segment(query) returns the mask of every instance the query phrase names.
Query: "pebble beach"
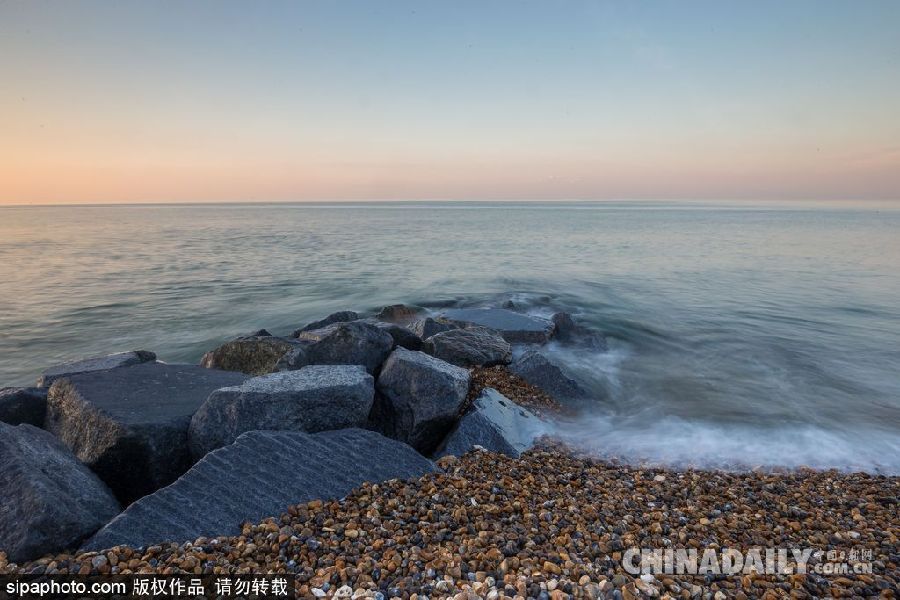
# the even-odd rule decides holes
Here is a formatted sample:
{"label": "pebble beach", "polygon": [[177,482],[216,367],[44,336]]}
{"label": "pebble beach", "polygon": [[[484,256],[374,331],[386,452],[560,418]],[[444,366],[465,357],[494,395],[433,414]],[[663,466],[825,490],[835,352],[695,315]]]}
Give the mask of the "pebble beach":
{"label": "pebble beach", "polygon": [[[298,598],[514,598],[756,598],[895,597],[900,580],[900,478],[833,471],[739,472],[650,469],[598,460],[546,438],[538,446],[516,458],[477,449],[461,457],[446,456],[437,462],[443,471],[412,480],[364,484],[341,500],[318,500],[290,507],[285,513],[243,527],[240,536],[178,540],[145,548],[116,547],[102,552],[51,555],[23,564],[11,563],[0,553],[0,574],[113,574],[118,573],[205,574],[294,573]],[[764,575],[753,573],[703,576],[629,573],[623,566],[623,553],[632,548],[668,548],[813,548],[823,555],[810,561],[810,570],[831,551],[871,556],[871,573]],[[476,371],[475,379],[503,386],[509,396],[517,385],[526,404],[540,404],[540,395],[498,368]]]}

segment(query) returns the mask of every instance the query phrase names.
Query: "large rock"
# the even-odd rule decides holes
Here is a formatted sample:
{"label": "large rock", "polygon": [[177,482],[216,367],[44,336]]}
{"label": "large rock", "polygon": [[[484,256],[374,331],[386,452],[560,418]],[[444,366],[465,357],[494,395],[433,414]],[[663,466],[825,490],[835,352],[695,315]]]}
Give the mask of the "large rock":
{"label": "large rock", "polygon": [[576,323],[568,312],[560,312],[553,315],[552,320],[555,326],[555,338],[563,342],[576,343],[595,350],[600,350],[604,351],[608,350],[608,344],[605,336],[601,333],[590,329]]}
{"label": "large rock", "polygon": [[353,365],[363,365],[369,373],[374,373],[386,359],[394,345],[394,341],[390,334],[374,325],[360,321],[336,323],[321,329],[299,332],[299,345],[282,357],[277,366],[278,371],[294,370],[310,365],[346,364]]}
{"label": "large rock", "polygon": [[414,321],[425,310],[419,307],[411,306],[401,304],[397,304],[383,307],[374,317],[381,321],[403,324],[408,324]]}
{"label": "large rock", "polygon": [[192,365],[171,365],[159,363],[147,363],[129,367],[75,375],[55,382],[49,392],[45,427],[60,438],[77,456],[106,482],[124,504],[171,483],[189,467],[192,461],[188,446],[188,428],[192,416],[214,390],[242,383],[248,377],[242,373],[214,370]]}
{"label": "large rock", "polygon": [[152,352],[143,350],[136,350],[89,358],[57,365],[46,369],[38,380],[36,386],[41,387],[49,387],[56,380],[61,378],[88,372],[104,371],[112,369],[131,366],[148,362],[156,361],[156,354]]}
{"label": "large rock", "polygon": [[232,444],[210,453],[173,484],[136,502],[86,543],[85,550],[102,550],[116,545],[143,546],[173,540],[193,540],[197,538],[239,534],[242,522],[256,523],[267,517],[282,514],[289,506],[317,499],[341,498],[364,482],[380,482],[396,478],[415,478],[436,470],[435,465],[408,446],[370,431],[347,429],[317,433],[256,431],[243,434]]}
{"label": "large rock", "polygon": [[424,341],[423,350],[430,355],[455,365],[463,367],[490,366],[509,363],[512,357],[511,346],[498,332],[482,327],[475,327],[451,330],[433,335]]}
{"label": "large rock", "polygon": [[355,321],[360,318],[357,312],[351,311],[337,311],[320,320],[312,322],[293,332],[293,337],[299,337],[301,333],[320,329],[324,328],[335,323]]}
{"label": "large rock", "polygon": [[443,317],[449,321],[461,323],[471,323],[496,330],[510,343],[543,343],[550,339],[554,331],[554,323],[546,319],[517,313],[509,310],[497,308],[472,308],[470,309],[451,309],[444,311]]}
{"label": "large rock", "polygon": [[462,417],[453,431],[449,434],[436,455],[441,456],[450,454],[460,456],[471,450],[477,445],[491,451],[505,454],[512,457],[517,457],[532,446],[537,438],[549,432],[549,424],[530,411],[516,404],[492,388],[486,388],[474,402],[471,410]]}
{"label": "large rock", "polygon": [[261,375],[273,372],[282,357],[298,345],[296,340],[266,335],[252,335],[237,338],[222,345],[215,349],[204,354],[199,365],[204,367],[232,371],[237,371],[252,375]]}
{"label": "large rock", "polygon": [[47,388],[0,388],[0,421],[14,425],[23,424],[29,424],[39,427],[43,427],[45,418],[47,398]]}
{"label": "large rock", "polygon": [[418,320],[411,325],[411,330],[417,335],[424,340],[431,336],[442,332],[460,328],[463,326],[458,323],[452,322],[442,318],[436,318],[427,317]]}
{"label": "large rock", "polygon": [[410,350],[421,350],[423,341],[419,336],[410,329],[402,325],[390,322],[374,321],[368,321],[380,329],[388,333],[393,339],[394,343],[394,347],[400,346]]}
{"label": "large rock", "polygon": [[470,382],[469,371],[423,353],[397,348],[386,361],[377,382],[378,395],[373,413],[373,421],[376,427],[392,437],[408,443],[424,454],[430,453],[440,442],[455,423],[466,398]]}
{"label": "large rock", "polygon": [[120,507],[110,490],[60,442],[50,434],[27,424],[16,426],[0,423],[0,544],[0,551],[5,552],[10,561],[19,562],[36,558],[44,554],[74,547],[109,521],[120,512]]}
{"label": "large rock", "polygon": [[254,378],[237,386],[221,388],[213,392],[192,418],[189,433],[189,442],[193,456],[198,459],[213,450],[231,443],[242,433],[255,430],[288,430],[312,432],[362,426],[366,424],[374,399],[374,380],[361,365],[318,365]]}
{"label": "large rock", "polygon": [[540,353],[530,349],[517,359],[509,366],[509,370],[545,392],[554,398],[560,401],[584,399],[588,393],[575,381],[564,374],[561,369]]}

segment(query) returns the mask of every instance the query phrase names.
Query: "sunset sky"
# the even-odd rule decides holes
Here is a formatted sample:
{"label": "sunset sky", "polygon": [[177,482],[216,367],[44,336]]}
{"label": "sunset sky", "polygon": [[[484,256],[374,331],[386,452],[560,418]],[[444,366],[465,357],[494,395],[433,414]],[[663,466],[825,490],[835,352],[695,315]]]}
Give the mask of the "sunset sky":
{"label": "sunset sky", "polygon": [[900,198],[900,4],[897,0],[754,2],[459,2],[92,2],[0,1],[0,204],[47,203],[328,200],[333,199],[695,199]]}

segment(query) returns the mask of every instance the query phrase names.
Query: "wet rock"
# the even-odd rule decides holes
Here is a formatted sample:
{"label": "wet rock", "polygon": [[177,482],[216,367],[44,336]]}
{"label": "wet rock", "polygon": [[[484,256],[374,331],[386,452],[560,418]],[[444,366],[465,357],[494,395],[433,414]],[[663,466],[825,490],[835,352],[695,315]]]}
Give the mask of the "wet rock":
{"label": "wet rock", "polygon": [[387,357],[394,345],[394,341],[390,334],[372,324],[358,321],[336,323],[321,329],[300,332],[299,344],[282,358],[276,367],[280,371],[298,369],[308,365],[348,364],[353,365],[363,365],[369,373],[374,374]]}
{"label": "wet rock", "polygon": [[584,346],[595,350],[608,351],[608,344],[605,336],[601,333],[577,324],[573,319],[569,313],[561,312],[553,315],[552,320],[556,328],[555,337],[563,342],[577,343]]}
{"label": "wet rock", "polygon": [[299,337],[301,333],[308,331],[319,330],[335,323],[355,321],[360,318],[357,312],[351,311],[337,311],[320,320],[312,322],[299,329],[294,331],[292,337]]}
{"label": "wet rock", "polygon": [[509,363],[512,357],[511,346],[498,332],[482,327],[471,327],[467,328],[451,330],[435,334],[424,341],[423,348],[425,352],[442,360],[461,367],[490,366]]}
{"label": "wet rock", "polygon": [[586,398],[587,393],[578,383],[564,374],[561,369],[540,353],[533,350],[528,350],[508,367],[511,372],[544,391],[558,401],[575,400]]}
{"label": "wet rock", "polygon": [[317,433],[256,431],[243,434],[232,444],[210,453],[173,484],[133,504],[85,544],[85,549],[99,550],[119,545],[144,546],[165,541],[195,539],[200,536],[234,535],[240,533],[242,521],[256,522],[264,517],[280,513],[293,504],[342,497],[364,482],[378,482],[396,478],[411,478],[435,471],[435,465],[406,445],[373,432],[355,429]]}
{"label": "wet rock", "polygon": [[199,365],[208,368],[236,371],[251,375],[261,375],[273,372],[280,359],[287,353],[298,345],[296,340],[267,335],[260,335],[253,335],[240,337],[225,343],[214,350],[205,353]]}
{"label": "wet rock", "polygon": [[271,374],[250,379],[237,386],[221,388],[213,392],[192,418],[189,433],[189,442],[193,457],[198,459],[213,450],[231,443],[242,433],[255,430],[287,430],[313,432],[361,426],[366,424],[374,400],[374,380],[361,365],[315,365],[298,370]]}
{"label": "wet rock", "polygon": [[549,425],[532,412],[516,404],[495,390],[488,388],[474,401],[471,410],[462,417],[443,443],[436,456],[454,455],[460,456],[471,450],[477,445],[490,451],[502,453],[512,457],[517,457],[523,452],[533,446],[536,439],[550,430]]}
{"label": "wet rock", "polygon": [[418,320],[412,324],[411,329],[414,333],[424,340],[438,333],[461,328],[461,325],[441,318],[435,318],[427,317]]}
{"label": "wet rock", "polygon": [[421,338],[411,330],[404,326],[394,323],[377,321],[373,323],[378,328],[388,333],[393,339],[395,347],[399,346],[411,350],[421,350],[423,342]]}
{"label": "wet rock", "polygon": [[136,350],[88,358],[53,366],[45,370],[37,382],[37,387],[49,387],[57,379],[83,373],[102,371],[156,361],[156,354],[152,352],[143,350]]}
{"label": "wet rock", "polygon": [[45,417],[47,396],[47,388],[0,388],[0,422],[16,425],[25,423],[39,427],[43,427]]}
{"label": "wet rock", "polygon": [[93,533],[119,513],[120,507],[110,490],[60,442],[49,433],[27,424],[16,426],[0,423],[0,495],[2,502],[0,509],[0,552],[5,552],[10,561],[22,561],[74,546]]}
{"label": "wet rock", "polygon": [[248,377],[241,373],[208,369],[199,366],[147,363],[128,367],[80,374],[57,380],[49,391],[46,428],[58,437],[115,492],[120,501],[126,504],[171,482],[184,472],[191,464],[188,442],[188,429],[192,415],[215,389],[241,384]]}
{"label": "wet rock", "polygon": [[377,382],[378,393],[373,411],[373,418],[380,430],[395,438],[408,443],[424,454],[430,453],[443,439],[454,424],[466,398],[471,377],[467,370],[450,364],[423,353],[399,348],[393,352],[385,363]]}
{"label": "wet rock", "polygon": [[401,304],[396,304],[383,307],[374,317],[379,320],[392,323],[407,324],[415,320],[420,314],[424,312],[423,308]]}
{"label": "wet rock", "polygon": [[459,323],[471,323],[496,330],[510,343],[543,343],[550,339],[554,331],[554,326],[552,322],[546,319],[522,314],[499,308],[473,308],[471,309],[452,309],[444,311],[442,316],[447,320]]}
{"label": "wet rock", "polygon": [[558,312],[553,315],[551,319],[555,327],[555,335],[560,338],[565,338],[570,336],[577,330],[577,326],[569,313],[565,312]]}

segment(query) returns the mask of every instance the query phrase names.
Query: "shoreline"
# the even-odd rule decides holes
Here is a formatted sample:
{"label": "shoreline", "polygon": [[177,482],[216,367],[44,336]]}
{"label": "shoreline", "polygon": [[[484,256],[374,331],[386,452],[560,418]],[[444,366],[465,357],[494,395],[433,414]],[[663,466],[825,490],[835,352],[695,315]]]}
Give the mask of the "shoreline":
{"label": "shoreline", "polygon": [[[300,597],[553,599],[670,597],[699,598],[849,595],[891,597],[900,571],[899,477],[803,468],[727,470],[641,464],[597,456],[565,436],[593,395],[537,349],[551,342],[602,354],[609,348],[604,333],[577,323],[564,311],[545,319],[504,308],[448,308],[439,314],[406,305],[391,305],[370,316],[342,310],[280,337],[262,329],[210,349],[198,365],[167,364],[143,349],[97,357],[47,368],[35,387],[4,393],[5,419],[18,418],[20,425],[0,424],[0,481],[15,513],[4,514],[0,526],[9,554],[0,553],[0,576],[164,574],[290,574]],[[697,556],[726,552],[799,554],[795,564],[759,562],[745,568],[697,566]],[[686,574],[656,563],[634,564],[666,551],[696,554]],[[834,571],[836,552],[851,557]]]}
{"label": "shoreline", "polygon": [[[290,507],[285,513],[242,528],[242,535],[154,545],[142,552],[119,546],[103,553],[56,554],[16,566],[0,557],[0,574],[253,573],[288,573],[297,575],[298,597],[467,598],[596,598],[683,597],[775,597],[791,593],[808,596],[846,595],[889,598],[898,585],[900,528],[896,520],[896,501],[900,492],[900,478],[810,470],[793,473],[726,473],[717,471],[652,469],[613,464],[579,455],[562,445],[546,442],[516,459],[481,450],[437,461],[445,471],[406,481],[362,485],[341,500],[318,500]],[[763,576],[631,575],[622,567],[623,552],[632,547],[653,548],[810,548],[823,551],[872,551],[872,574]]]}

